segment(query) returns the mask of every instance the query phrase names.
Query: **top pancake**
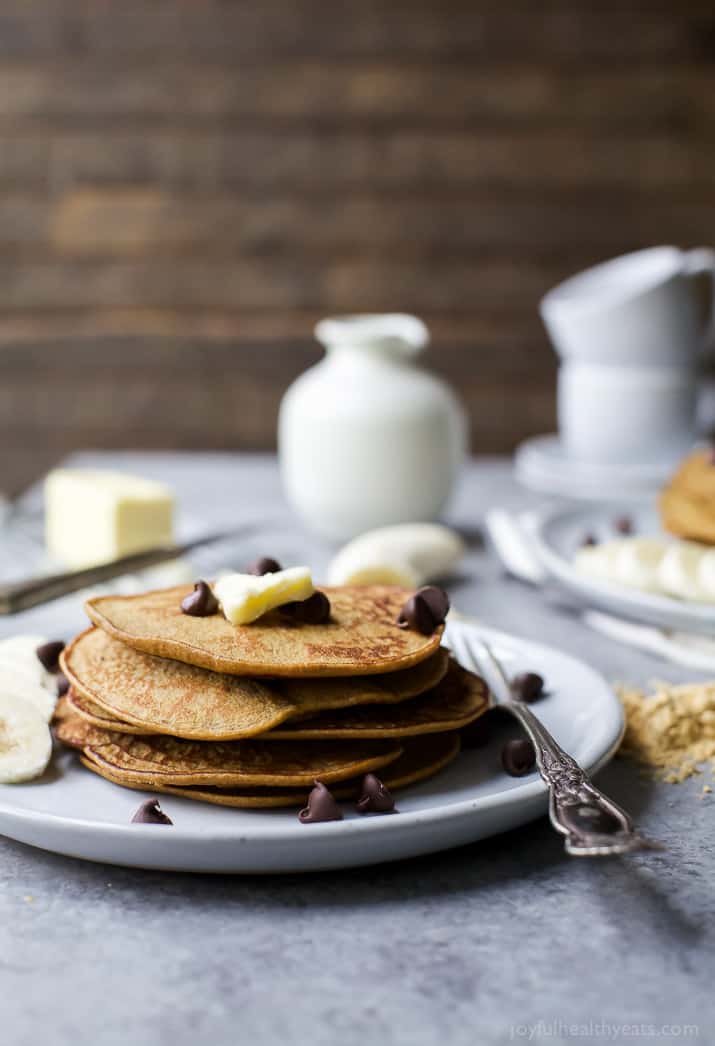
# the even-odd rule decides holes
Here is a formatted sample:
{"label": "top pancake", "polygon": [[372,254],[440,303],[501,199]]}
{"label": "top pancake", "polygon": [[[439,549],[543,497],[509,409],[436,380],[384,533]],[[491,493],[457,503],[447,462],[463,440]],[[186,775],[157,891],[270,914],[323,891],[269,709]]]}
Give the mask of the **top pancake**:
{"label": "top pancake", "polygon": [[320,625],[298,624],[273,611],[249,625],[232,626],[221,613],[201,618],[181,613],[180,602],[191,590],[191,586],[181,586],[138,595],[96,597],[85,604],[90,619],[105,632],[139,651],[232,675],[302,677],[368,675],[396,671],[420,663],[438,649],[443,629],[441,625],[429,637],[410,629],[401,629],[395,621],[410,592],[393,586],[349,586],[324,589],[331,602],[331,621]]}

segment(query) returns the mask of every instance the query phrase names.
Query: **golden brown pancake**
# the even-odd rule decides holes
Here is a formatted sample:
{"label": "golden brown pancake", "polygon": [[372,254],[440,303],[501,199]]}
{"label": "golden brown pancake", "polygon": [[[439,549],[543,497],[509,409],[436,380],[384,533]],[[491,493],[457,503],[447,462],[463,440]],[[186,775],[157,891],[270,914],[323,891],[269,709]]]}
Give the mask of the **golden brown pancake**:
{"label": "golden brown pancake", "polygon": [[223,790],[205,787],[173,786],[156,781],[149,782],[145,781],[128,780],[118,771],[114,772],[106,766],[100,765],[82,755],[79,759],[83,766],[112,783],[132,790],[168,794],[184,798],[240,808],[266,808],[304,805],[307,797],[307,789],[247,789]]}
{"label": "golden brown pancake", "polygon": [[184,785],[206,784],[216,787],[250,786],[300,786],[312,783],[317,778],[327,782],[346,779],[381,767],[395,760],[401,754],[401,746],[396,741],[327,741],[274,743],[253,739],[224,743],[181,740],[159,735],[141,737],[103,731],[78,717],[67,716],[56,724],[55,730],[57,738],[73,747],[81,748],[86,758],[114,772],[121,771],[128,780]]}
{"label": "golden brown pancake", "polygon": [[122,721],[150,727],[159,732],[197,739],[227,739],[248,737],[263,733],[284,720],[294,711],[294,706],[276,691],[259,681],[211,672],[182,663],[141,653],[115,640],[99,629],[90,629],[75,638],[61,654],[62,668],[74,690],[91,700]]}
{"label": "golden brown pancake", "polygon": [[[452,662],[446,677],[434,688],[421,696],[396,704],[374,704],[362,707],[354,707],[289,721],[261,736],[266,740],[331,739],[347,739],[393,737],[399,738],[461,729],[486,711],[488,706],[487,687],[481,679]],[[149,727],[139,727],[115,718],[98,705],[72,689],[57,707],[56,718],[72,713],[102,730],[139,735],[158,733]]]}
{"label": "golden brown pancake", "polygon": [[452,662],[445,678],[432,690],[411,700],[397,704],[351,707],[296,721],[289,720],[264,735],[267,739],[277,740],[404,737],[461,729],[488,709],[488,692],[483,680]]}
{"label": "golden brown pancake", "polygon": [[70,688],[65,697],[61,698],[55,711],[55,719],[63,718],[67,715],[74,715],[101,729],[137,735],[150,735],[159,732],[155,729],[125,722],[115,718],[99,705]]}
{"label": "golden brown pancake", "polygon": [[[111,782],[130,789],[170,794],[178,797],[238,808],[259,808],[289,806],[303,806],[307,797],[307,789],[249,788],[220,789],[201,786],[173,786],[157,780],[148,785],[146,781],[127,780],[121,772],[96,763],[82,756],[81,761],[87,768]],[[457,734],[444,734],[405,740],[403,754],[380,772],[380,777],[390,790],[395,791],[435,775],[456,757],[459,751],[459,738]],[[343,782],[331,789],[338,799],[350,799],[358,793],[360,778]]]}
{"label": "golden brown pancake", "polygon": [[74,713],[66,699],[62,698],[58,703],[52,723],[55,736],[65,745],[80,751],[92,743],[101,744],[109,743],[117,739],[124,731],[107,730],[90,722]]}
{"label": "golden brown pancake", "polygon": [[179,662],[142,653],[110,637],[102,629],[90,629],[76,637],[62,652],[62,666],[71,684],[73,703],[79,713],[98,725],[114,729],[114,723],[96,722],[103,717],[141,728],[136,730],[198,740],[232,740],[264,734],[285,719],[357,703],[386,703],[410,698],[436,685],[447,670],[448,654],[441,648],[424,662],[400,672],[366,678],[262,681],[217,673]]}
{"label": "golden brown pancake", "polygon": [[663,526],[670,532],[682,538],[709,544],[715,544],[715,465],[711,463],[711,450],[698,450],[685,459],[666,488],[661,492],[659,504]]}
{"label": "golden brown pancake", "polygon": [[432,655],[415,665],[398,671],[378,675],[314,679],[281,679],[271,681],[269,685],[276,687],[283,696],[297,707],[290,719],[310,713],[356,705],[397,703],[417,696],[436,686],[446,675],[449,663],[449,652],[440,646]]}
{"label": "golden brown pancake", "polygon": [[106,596],[90,599],[85,606],[90,619],[104,631],[139,651],[223,673],[245,676],[353,676],[388,673],[420,663],[438,649],[444,626],[439,626],[429,637],[413,630],[399,628],[395,621],[410,592],[391,586],[349,586],[324,589],[331,602],[331,619],[324,625],[299,624],[273,611],[249,625],[233,626],[220,613],[206,617],[195,617],[181,613],[180,604],[192,587],[183,586],[128,596]]}

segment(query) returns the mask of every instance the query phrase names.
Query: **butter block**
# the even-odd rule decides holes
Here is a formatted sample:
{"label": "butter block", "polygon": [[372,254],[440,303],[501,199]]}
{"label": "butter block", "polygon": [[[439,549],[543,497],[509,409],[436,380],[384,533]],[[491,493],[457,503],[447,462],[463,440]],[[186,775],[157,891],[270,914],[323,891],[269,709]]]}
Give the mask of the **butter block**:
{"label": "butter block", "polygon": [[250,623],[269,611],[286,603],[294,601],[302,601],[310,597],[315,591],[309,567],[300,566],[258,576],[236,573],[223,576],[213,586],[214,593],[227,620],[234,625],[241,625]]}
{"label": "butter block", "polygon": [[170,488],[164,484],[123,473],[98,470],[57,469],[48,474],[44,485],[46,546],[50,557],[72,569],[89,566],[153,547],[173,543],[173,524],[174,498]]}

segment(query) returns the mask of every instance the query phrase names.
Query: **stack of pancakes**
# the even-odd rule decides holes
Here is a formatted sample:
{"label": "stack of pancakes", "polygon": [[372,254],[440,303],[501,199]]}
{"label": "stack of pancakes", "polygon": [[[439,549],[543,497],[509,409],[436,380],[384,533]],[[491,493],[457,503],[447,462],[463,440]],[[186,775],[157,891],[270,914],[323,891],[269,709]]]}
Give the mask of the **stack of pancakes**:
{"label": "stack of pancakes", "polygon": [[665,529],[681,538],[706,544],[715,544],[715,459],[712,448],[696,450],[683,461],[667,487],[661,492],[660,501],[661,516]]}
{"label": "stack of pancakes", "polygon": [[220,613],[199,618],[182,613],[181,601],[192,589],[184,586],[133,596],[108,596],[91,599],[85,607],[94,626],[77,636],[62,653],[62,667],[71,687],[58,706],[55,728],[60,741],[79,750],[84,766],[116,784],[236,807],[300,806],[316,780],[328,785],[337,797],[353,796],[363,773],[376,771],[389,789],[397,789],[436,773],[459,753],[459,730],[487,710],[487,689],[480,679],[457,665],[440,645],[442,625],[429,635],[397,626],[397,616],[410,593],[388,586],[328,588],[332,616],[326,624],[300,624],[275,611],[248,625],[234,627]]}

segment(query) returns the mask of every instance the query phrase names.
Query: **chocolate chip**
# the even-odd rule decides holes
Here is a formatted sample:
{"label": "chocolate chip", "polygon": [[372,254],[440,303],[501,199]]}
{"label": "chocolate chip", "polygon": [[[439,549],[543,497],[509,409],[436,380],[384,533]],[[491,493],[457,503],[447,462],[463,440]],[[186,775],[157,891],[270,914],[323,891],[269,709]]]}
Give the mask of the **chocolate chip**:
{"label": "chocolate chip", "polygon": [[194,590],[181,601],[181,610],[184,614],[201,617],[210,616],[217,613],[219,609],[219,603],[209,585],[204,580],[200,580],[194,584]]}
{"label": "chocolate chip", "polygon": [[280,563],[274,559],[269,557],[260,557],[246,568],[246,573],[258,576],[261,576],[270,573],[275,573],[282,570]]}
{"label": "chocolate chip", "polygon": [[395,806],[394,799],[388,788],[384,784],[376,775],[368,773],[363,778],[359,797],[356,802],[356,808],[359,813],[383,813],[394,812]]}
{"label": "chocolate chip", "polygon": [[300,623],[307,624],[321,624],[329,621],[331,610],[331,605],[327,596],[321,591],[316,591],[304,601],[292,601],[282,605],[279,609],[281,613]]}
{"label": "chocolate chip", "polygon": [[481,716],[460,730],[460,735],[462,747],[466,749],[480,748],[486,746],[490,740],[491,732],[486,714]]}
{"label": "chocolate chip", "polygon": [[511,682],[511,689],[514,697],[528,703],[534,702],[544,695],[544,680],[539,674],[532,672],[527,672],[517,675]]}
{"label": "chocolate chip", "polygon": [[594,546],[598,544],[597,540],[593,534],[587,534],[582,537],[581,543],[581,547],[589,547]]}
{"label": "chocolate chip", "polygon": [[62,697],[68,692],[70,685],[68,678],[64,674],[60,673],[56,675],[56,682],[57,696]]}
{"label": "chocolate chip", "polygon": [[629,517],[624,515],[615,519],[613,525],[616,532],[624,536],[631,535],[633,532],[634,527],[632,519]]}
{"label": "chocolate chip", "polygon": [[306,807],[299,812],[299,820],[303,823],[312,823],[343,820],[343,814],[333,795],[321,781],[315,781],[314,787],[309,794]]}
{"label": "chocolate chip", "polygon": [[132,818],[131,823],[170,825],[174,824],[171,820],[161,809],[157,799],[149,799],[142,803]]}
{"label": "chocolate chip", "polygon": [[59,657],[66,644],[60,640],[46,642],[36,648],[36,655],[47,672],[54,673],[59,672]]}
{"label": "chocolate chip", "polygon": [[526,775],[534,768],[536,760],[535,750],[531,741],[527,739],[508,740],[502,748],[501,759],[504,770],[510,775],[517,777]]}
{"label": "chocolate chip", "polygon": [[420,589],[404,603],[397,620],[398,627],[412,629],[428,635],[444,622],[450,606],[448,594],[441,589],[434,586],[426,586]]}

